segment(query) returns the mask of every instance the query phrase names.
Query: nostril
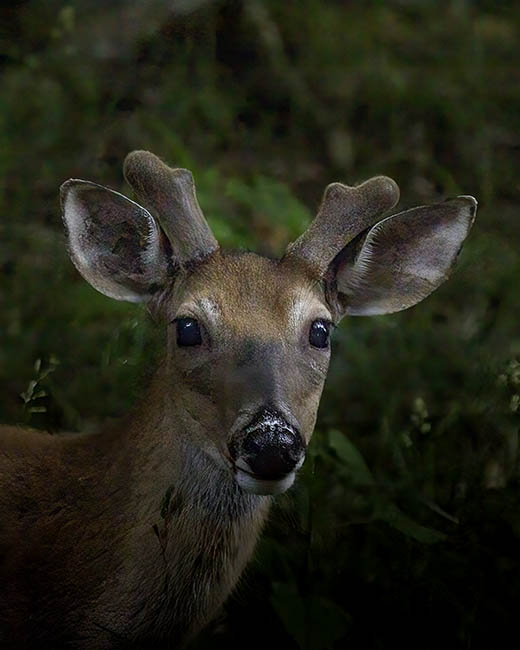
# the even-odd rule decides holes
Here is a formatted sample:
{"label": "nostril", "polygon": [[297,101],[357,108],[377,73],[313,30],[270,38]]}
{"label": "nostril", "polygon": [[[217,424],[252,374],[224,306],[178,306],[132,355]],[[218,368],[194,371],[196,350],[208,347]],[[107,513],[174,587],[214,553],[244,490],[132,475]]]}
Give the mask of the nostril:
{"label": "nostril", "polygon": [[268,435],[263,431],[250,433],[242,443],[242,452],[252,473],[263,478],[272,478],[284,476],[300,467],[304,457],[304,448],[300,436],[284,429],[277,432],[270,431]]}
{"label": "nostril", "polygon": [[255,480],[277,481],[286,478],[300,468],[303,463],[305,455],[305,443],[298,429],[288,422],[282,413],[272,408],[264,408],[244,427],[231,440],[228,449],[235,469],[252,475]]}
{"label": "nostril", "polygon": [[263,452],[262,454],[254,457],[249,457],[247,461],[254,475],[267,479],[279,478],[285,476],[296,469],[297,462],[275,453]]}

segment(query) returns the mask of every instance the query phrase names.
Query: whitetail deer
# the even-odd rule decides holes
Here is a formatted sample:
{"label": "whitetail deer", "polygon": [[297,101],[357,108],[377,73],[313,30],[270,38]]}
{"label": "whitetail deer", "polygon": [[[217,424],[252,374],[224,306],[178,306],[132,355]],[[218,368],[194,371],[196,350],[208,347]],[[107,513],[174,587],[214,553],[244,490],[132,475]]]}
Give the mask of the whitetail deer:
{"label": "whitetail deer", "polygon": [[183,646],[213,617],[235,585],[254,548],[273,495],[289,489],[302,463],[313,429],[329,361],[329,336],[332,327],[345,315],[382,314],[407,309],[428,295],[446,279],[476,215],[476,201],[467,195],[430,206],[417,207],[381,220],[382,215],[397,203],[399,192],[394,180],[377,176],[354,188],[337,183],[327,186],[320,210],[307,231],[276,261],[247,252],[221,252],[199,208],[190,171],[169,168],[150,152],[131,152],[125,162],[124,175],[145,208],[111,189],[83,180],[67,180],[60,190],[71,259],[87,281],[104,295],[121,300],[143,302],[167,324],[167,354],[140,406],[118,425],[96,434],[49,435],[10,427],[2,429],[0,440],[0,647],[5,648],[69,648],[98,650],[142,645],[153,640],[155,648]]}

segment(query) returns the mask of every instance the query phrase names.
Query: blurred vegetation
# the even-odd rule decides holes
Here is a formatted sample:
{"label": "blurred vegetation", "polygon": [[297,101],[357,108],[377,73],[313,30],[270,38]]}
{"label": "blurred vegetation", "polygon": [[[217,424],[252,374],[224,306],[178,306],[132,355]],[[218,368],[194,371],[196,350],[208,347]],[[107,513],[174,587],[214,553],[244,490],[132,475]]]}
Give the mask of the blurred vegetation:
{"label": "blurred vegetation", "polygon": [[520,599],[520,500],[518,480],[518,436],[520,420],[520,238],[518,161],[520,140],[520,8],[516,2],[403,0],[399,2],[149,0],[144,3],[39,0],[9,3],[0,10],[0,204],[0,419],[48,429],[88,429],[124,412],[136,398],[163,340],[139,307],[108,300],[86,285],[67,259],[57,199],[58,185],[68,177],[88,178],[125,192],[120,162],[134,148],[150,149],[171,163],[194,170],[201,204],[223,245],[277,253],[306,226],[328,181],[355,182],[381,172],[396,178],[402,189],[402,208],[466,192],[480,201],[478,219],[452,279],[418,308],[388,317],[347,320],[336,333],[332,363],[309,456],[297,487],[279,499],[254,560],[221,620],[204,634],[194,647],[264,647],[275,639],[288,649],[448,647],[455,648],[503,647],[508,634],[516,633],[516,607]]}

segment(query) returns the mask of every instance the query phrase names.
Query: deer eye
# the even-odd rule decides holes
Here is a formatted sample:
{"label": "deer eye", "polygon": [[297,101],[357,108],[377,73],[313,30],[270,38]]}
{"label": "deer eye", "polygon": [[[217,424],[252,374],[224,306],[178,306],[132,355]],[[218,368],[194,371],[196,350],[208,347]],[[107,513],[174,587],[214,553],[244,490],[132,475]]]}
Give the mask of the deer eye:
{"label": "deer eye", "polygon": [[309,341],[312,346],[318,348],[327,348],[329,344],[330,329],[330,325],[327,321],[321,320],[315,320],[312,324],[310,330],[309,337]]}
{"label": "deer eye", "polygon": [[176,320],[177,330],[177,345],[183,347],[200,345],[202,342],[202,338],[198,321],[192,318],[180,318]]}

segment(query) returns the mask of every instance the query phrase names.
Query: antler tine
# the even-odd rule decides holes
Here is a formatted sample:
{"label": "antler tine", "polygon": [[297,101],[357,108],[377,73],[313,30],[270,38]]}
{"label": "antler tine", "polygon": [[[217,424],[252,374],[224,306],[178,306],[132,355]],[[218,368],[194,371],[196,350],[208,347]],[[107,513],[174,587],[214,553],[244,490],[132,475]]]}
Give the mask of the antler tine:
{"label": "antler tine", "polygon": [[296,240],[288,246],[285,257],[302,259],[320,276],[324,275],[335,256],[343,249],[345,245],[365,229],[377,222],[380,216],[395,205],[399,198],[399,189],[395,181],[385,176],[376,176],[353,188],[337,182],[330,184],[325,190],[319,211],[307,230]]}
{"label": "antler tine", "polygon": [[160,160],[156,155],[146,151],[132,151],[124,160],[124,175],[127,181],[134,189],[140,202],[151,211],[160,224],[171,244],[175,261],[181,264],[189,261],[203,258],[218,248],[218,244],[211,231],[204,217],[197,200],[192,173],[185,169],[172,169]]}

